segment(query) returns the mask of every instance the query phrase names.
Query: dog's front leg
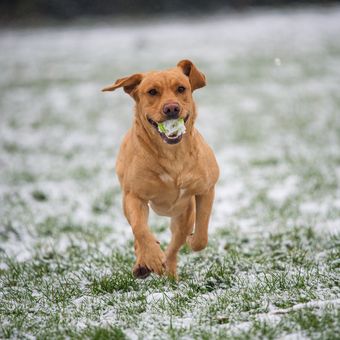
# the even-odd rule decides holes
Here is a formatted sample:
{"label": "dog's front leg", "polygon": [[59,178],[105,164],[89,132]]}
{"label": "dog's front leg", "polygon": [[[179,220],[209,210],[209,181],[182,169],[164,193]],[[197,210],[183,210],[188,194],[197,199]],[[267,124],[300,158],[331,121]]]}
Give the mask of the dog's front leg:
{"label": "dog's front leg", "polygon": [[132,193],[124,193],[123,203],[124,211],[126,217],[132,228],[135,239],[135,243],[136,263],[133,269],[134,275],[139,278],[145,278],[152,272],[162,275],[165,268],[165,256],[160,247],[159,243],[151,232],[147,224],[148,220],[149,208],[147,202],[142,200]]}
{"label": "dog's front leg", "polygon": [[202,195],[195,195],[196,208],[196,212],[195,229],[193,234],[187,237],[187,242],[191,249],[195,251],[199,251],[203,249],[207,246],[208,240],[208,226],[214,198],[214,188],[211,188],[208,192]]}

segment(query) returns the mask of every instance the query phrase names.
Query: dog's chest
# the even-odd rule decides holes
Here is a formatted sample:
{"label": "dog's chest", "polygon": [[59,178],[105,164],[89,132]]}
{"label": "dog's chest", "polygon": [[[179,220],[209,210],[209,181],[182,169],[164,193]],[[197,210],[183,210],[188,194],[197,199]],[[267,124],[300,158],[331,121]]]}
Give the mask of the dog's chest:
{"label": "dog's chest", "polygon": [[169,201],[172,201],[180,199],[185,196],[188,196],[196,194],[196,190],[198,182],[200,179],[195,176],[195,173],[183,172],[179,174],[175,175],[171,174],[167,172],[164,172],[158,175],[160,183],[159,190],[160,194],[164,197],[164,196],[168,197]]}
{"label": "dog's chest", "polygon": [[161,215],[165,215],[169,216],[180,206],[192,195],[190,188],[185,186],[183,179],[179,176],[173,176],[166,172],[159,174],[157,179],[158,185],[155,185],[152,189],[152,195],[150,196],[150,200],[151,206],[155,212]]}
{"label": "dog's chest", "polygon": [[188,188],[186,188],[183,182],[183,180],[181,176],[173,176],[166,172],[159,174],[160,185],[160,192],[165,194],[169,196],[173,199],[180,198],[188,191]]}

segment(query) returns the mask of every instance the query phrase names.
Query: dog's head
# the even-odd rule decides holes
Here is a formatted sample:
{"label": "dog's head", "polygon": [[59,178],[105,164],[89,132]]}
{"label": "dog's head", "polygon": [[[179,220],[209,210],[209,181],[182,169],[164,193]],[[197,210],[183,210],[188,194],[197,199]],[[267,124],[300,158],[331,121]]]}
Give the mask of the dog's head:
{"label": "dog's head", "polygon": [[190,132],[194,122],[196,113],[192,96],[193,91],[206,85],[205,77],[190,60],[183,60],[178,63],[176,67],[168,70],[134,74],[117,80],[114,84],[105,87],[102,91],[113,91],[118,88],[123,87],[124,91],[134,98],[137,108],[137,115],[143,125],[150,133],[155,138],[160,138],[168,144],[177,144],[182,140],[183,134],[171,136],[166,134],[159,129],[159,124],[169,120],[183,119],[187,131]]}

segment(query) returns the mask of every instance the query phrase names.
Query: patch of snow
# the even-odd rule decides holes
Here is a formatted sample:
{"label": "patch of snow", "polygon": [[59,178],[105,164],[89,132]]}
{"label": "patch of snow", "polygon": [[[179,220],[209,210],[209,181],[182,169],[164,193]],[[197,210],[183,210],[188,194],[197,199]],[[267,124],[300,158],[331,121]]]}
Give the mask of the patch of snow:
{"label": "patch of snow", "polygon": [[303,202],[301,203],[299,208],[301,212],[302,213],[309,214],[324,213],[327,211],[327,206],[318,202],[314,201],[311,201],[307,202]]}
{"label": "patch of snow", "polygon": [[[267,313],[261,313],[253,316],[258,320],[265,321],[271,323],[278,323],[281,319],[283,315],[291,312],[307,308],[324,308],[330,305],[340,305],[340,299],[334,299],[332,300],[327,300],[323,301],[321,300],[315,301],[311,301],[307,303],[303,303],[295,305],[289,308],[283,309],[275,309]],[[249,330],[252,325],[252,323],[248,321],[243,322],[232,324],[230,328],[232,332],[241,331],[245,331]],[[286,339],[284,336],[282,339]]]}
{"label": "patch of snow", "polygon": [[136,332],[132,329],[128,328],[130,329],[124,329],[124,332],[128,339],[135,340],[141,339],[140,338]]}
{"label": "patch of snow", "polygon": [[305,336],[300,332],[296,332],[294,333],[288,334],[281,336],[280,336],[276,339],[281,340],[306,340],[310,338],[306,336]]}
{"label": "patch of snow", "polygon": [[332,234],[336,234],[340,232],[340,218],[339,218],[332,220],[328,220],[320,222],[317,222],[316,227],[316,229],[321,231],[328,232]]}
{"label": "patch of snow", "polygon": [[254,218],[248,218],[244,219],[240,218],[242,219],[238,219],[238,224],[241,230],[242,231],[246,234],[248,230],[256,225],[256,219]]}
{"label": "patch of snow", "polygon": [[299,181],[298,177],[292,175],[287,178],[281,183],[276,184],[275,186],[268,191],[267,195],[269,199],[273,201],[277,204],[282,204],[290,197],[295,194],[298,188],[297,186]]}
{"label": "patch of snow", "polygon": [[335,199],[333,202],[334,208],[340,210],[340,199]]}
{"label": "patch of snow", "polygon": [[157,292],[159,293],[155,293],[149,294],[146,298],[147,303],[149,304],[162,302],[166,302],[174,298],[174,293],[170,292]]}
{"label": "patch of snow", "polygon": [[6,263],[2,262],[0,262],[0,270],[7,270],[8,269],[8,265]]}
{"label": "patch of snow", "polygon": [[311,302],[297,304],[289,308],[283,309],[278,309],[274,310],[269,314],[275,314],[273,315],[280,314],[285,314],[290,312],[299,310],[307,308],[324,308],[329,305],[340,305],[340,299],[333,299],[331,300],[321,300],[309,301]]}
{"label": "patch of snow", "polygon": [[88,302],[88,297],[86,296],[82,296],[78,298],[77,298],[72,301],[72,303],[78,307],[83,304]]}
{"label": "patch of snow", "polygon": [[118,318],[117,313],[113,307],[110,309],[108,309],[103,312],[100,316],[100,324],[103,325],[112,325],[117,323]]}

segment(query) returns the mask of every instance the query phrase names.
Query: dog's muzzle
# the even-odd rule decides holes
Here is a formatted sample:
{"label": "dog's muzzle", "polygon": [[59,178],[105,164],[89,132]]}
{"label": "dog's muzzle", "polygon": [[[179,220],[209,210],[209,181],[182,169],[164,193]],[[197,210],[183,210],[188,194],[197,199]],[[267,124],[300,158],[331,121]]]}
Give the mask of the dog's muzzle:
{"label": "dog's muzzle", "polygon": [[[153,126],[161,137],[164,142],[171,145],[172,144],[177,144],[182,140],[183,134],[181,134],[178,136],[168,136],[164,133],[158,130],[158,123],[151,119],[152,118],[147,117],[148,122]],[[189,114],[187,114],[187,115],[184,119],[184,124],[188,121],[189,117]]]}

